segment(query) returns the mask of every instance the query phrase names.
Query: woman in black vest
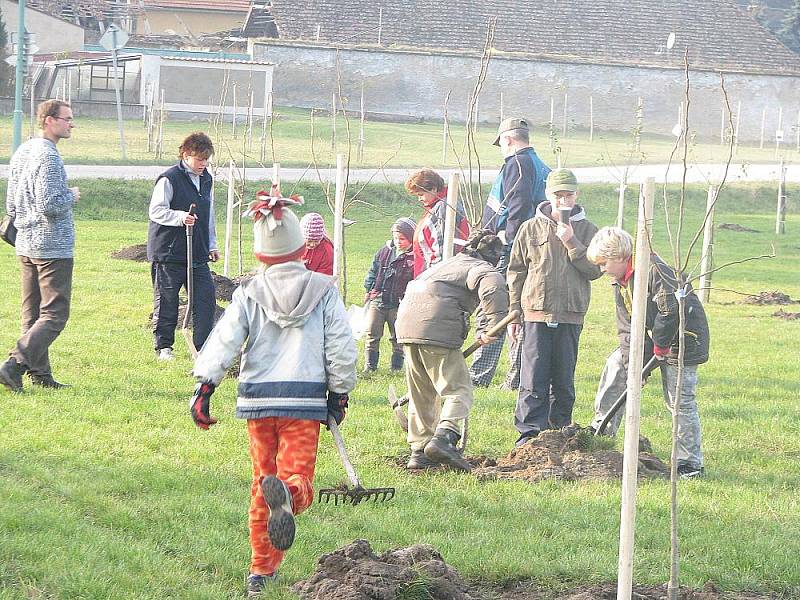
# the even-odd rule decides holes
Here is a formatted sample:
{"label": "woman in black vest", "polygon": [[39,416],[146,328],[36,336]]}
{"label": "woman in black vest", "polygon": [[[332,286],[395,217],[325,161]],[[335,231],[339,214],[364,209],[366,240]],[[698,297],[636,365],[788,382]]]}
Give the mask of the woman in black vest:
{"label": "woman in black vest", "polygon": [[[151,263],[151,275],[154,291],[153,325],[155,337],[155,350],[160,360],[174,359],[172,350],[178,318],[178,297],[181,287],[186,286],[187,274],[187,247],[185,226],[194,225],[192,246],[193,268],[193,344],[200,349],[213,328],[215,305],[215,291],[208,262],[216,262],[219,258],[216,236],[213,203],[213,179],[206,166],[214,150],[211,140],[205,133],[195,132],[186,137],[179,148],[179,163],[162,173],[157,179],[149,206],[148,259]],[[194,213],[189,215],[191,204],[195,205]]]}

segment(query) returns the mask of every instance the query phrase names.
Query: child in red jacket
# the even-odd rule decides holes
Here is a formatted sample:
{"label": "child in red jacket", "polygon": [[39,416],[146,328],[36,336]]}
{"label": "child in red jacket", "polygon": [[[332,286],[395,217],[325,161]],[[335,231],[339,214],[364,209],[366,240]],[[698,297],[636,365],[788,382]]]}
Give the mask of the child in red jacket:
{"label": "child in red jacket", "polygon": [[334,252],[333,245],[326,233],[323,217],[318,213],[312,212],[303,216],[300,223],[305,240],[306,250],[301,259],[308,270],[333,276],[333,264]]}

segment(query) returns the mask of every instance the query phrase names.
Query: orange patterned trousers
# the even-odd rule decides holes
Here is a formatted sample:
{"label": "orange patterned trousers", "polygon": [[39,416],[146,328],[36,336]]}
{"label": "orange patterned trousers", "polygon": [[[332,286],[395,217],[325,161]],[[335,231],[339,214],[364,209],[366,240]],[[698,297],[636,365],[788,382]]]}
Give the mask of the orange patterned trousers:
{"label": "orange patterned trousers", "polygon": [[247,421],[253,473],[249,514],[249,525],[252,554],[250,572],[255,574],[272,575],[283,560],[285,552],[276,550],[270,542],[267,533],[267,519],[269,510],[263,496],[260,484],[265,476],[274,475],[285,482],[292,496],[294,515],[301,514],[314,500],[313,482],[320,426],[320,421],[282,417],[270,417],[259,419],[251,419]]}

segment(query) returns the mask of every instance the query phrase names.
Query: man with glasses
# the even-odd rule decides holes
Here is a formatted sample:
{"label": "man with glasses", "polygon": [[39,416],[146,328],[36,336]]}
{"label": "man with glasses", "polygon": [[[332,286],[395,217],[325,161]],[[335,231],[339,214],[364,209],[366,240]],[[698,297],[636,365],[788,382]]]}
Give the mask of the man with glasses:
{"label": "man with glasses", "polygon": [[72,208],[80,197],[79,188],[68,186],[64,163],[56,147],[59,140],[70,138],[74,123],[70,105],[60,100],[48,100],[38,105],[37,116],[42,135],[19,145],[10,162],[6,209],[17,229],[16,253],[19,258],[22,282],[22,334],[6,362],[0,366],[0,382],[15,393],[23,390],[22,376],[27,372],[33,385],[54,389],[68,387],[53,378],[48,349],[64,328],[68,319],[71,298],[75,233]]}

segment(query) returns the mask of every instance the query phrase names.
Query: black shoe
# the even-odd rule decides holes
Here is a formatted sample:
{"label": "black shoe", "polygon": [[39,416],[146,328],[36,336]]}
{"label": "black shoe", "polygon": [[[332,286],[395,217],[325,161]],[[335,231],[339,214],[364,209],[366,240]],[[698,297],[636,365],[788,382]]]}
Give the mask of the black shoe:
{"label": "black shoe", "polygon": [[262,594],[266,592],[268,588],[277,582],[277,573],[270,575],[249,574],[246,581],[247,595],[248,598],[257,598],[262,597]]}
{"label": "black shoe", "polygon": [[261,486],[263,495],[270,511],[267,530],[270,541],[275,549],[284,551],[292,546],[295,535],[295,522],[292,507],[292,497],[285,483],[273,475],[268,475],[263,480]]}
{"label": "black shoe", "polygon": [[0,382],[12,391],[15,392],[23,392],[23,387],[22,377],[27,369],[24,365],[20,365],[15,359],[10,357],[7,361],[0,366]]}
{"label": "black shoe", "polygon": [[412,450],[410,458],[406,466],[407,469],[412,470],[423,470],[436,467],[441,464],[428,458],[423,449]]}
{"label": "black shoe", "polygon": [[368,375],[372,372],[376,371],[378,367],[379,357],[380,356],[379,351],[373,351],[367,350],[366,352],[365,363],[363,371],[363,375]]}
{"label": "black shoe", "polygon": [[680,479],[690,479],[702,477],[704,476],[704,467],[699,466],[687,463],[680,463],[677,467],[677,472]]}
{"label": "black shoe", "polygon": [[429,459],[445,465],[457,470],[469,472],[473,468],[463,457],[456,447],[457,442],[460,438],[460,434],[445,428],[441,427],[436,429],[436,431],[434,435],[425,447],[424,452],[425,456]]}
{"label": "black shoe", "polygon": [[390,367],[393,372],[397,372],[402,370],[404,365],[404,356],[402,352],[397,353],[393,352],[390,362]]}
{"label": "black shoe", "polygon": [[46,388],[57,389],[72,387],[71,385],[61,383],[55,380],[51,374],[46,375],[31,375],[30,377],[32,385]]}

